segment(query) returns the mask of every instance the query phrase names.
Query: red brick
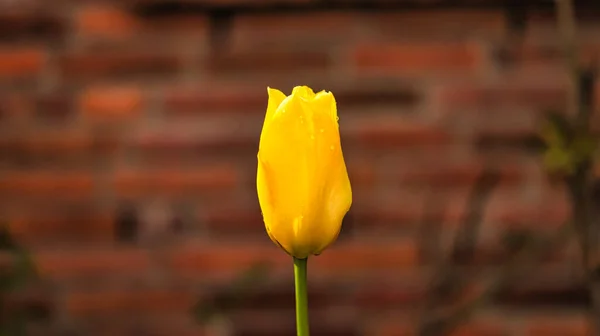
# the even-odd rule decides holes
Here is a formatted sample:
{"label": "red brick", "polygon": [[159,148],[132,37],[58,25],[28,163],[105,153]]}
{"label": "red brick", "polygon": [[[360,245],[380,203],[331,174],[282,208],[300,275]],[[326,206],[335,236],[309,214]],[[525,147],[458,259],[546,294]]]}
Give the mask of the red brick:
{"label": "red brick", "polygon": [[505,13],[499,10],[488,10],[466,9],[462,9],[420,10],[412,10],[396,12],[361,13],[371,32],[368,36],[369,40],[386,38],[388,39],[421,38],[425,39],[440,38],[462,39],[474,36],[489,38],[502,38],[506,32],[506,24]]}
{"label": "red brick", "polygon": [[9,10],[3,10],[0,14],[0,39],[9,41],[22,40],[28,40],[51,41],[63,38],[67,30],[64,22],[59,15],[57,15],[51,11],[42,9],[35,10],[26,6],[18,6],[20,10],[13,11]]}
{"label": "red brick", "polygon": [[[391,318],[383,320],[378,320],[368,329],[368,333],[365,335],[384,336],[413,336],[418,334],[417,325],[418,321],[409,321],[399,318]],[[494,322],[472,321],[460,326],[448,335],[451,336],[506,336],[510,335],[509,330],[501,321]]]}
{"label": "red brick", "polygon": [[260,235],[266,234],[265,228],[260,208],[257,200],[255,206],[237,206],[230,201],[225,202],[221,202],[221,205],[210,206],[208,209],[200,210],[199,216],[212,235],[230,235],[234,236],[249,235],[255,234]]}
{"label": "red brick", "polygon": [[187,114],[191,113],[196,114],[221,113],[225,112],[236,113],[250,113],[263,116],[266,110],[266,106],[268,98],[266,87],[234,85],[216,85],[212,83],[207,83],[191,86],[178,86],[168,89],[165,95],[165,109],[167,114]]}
{"label": "red brick", "polygon": [[311,2],[311,0],[262,0],[258,1],[250,0],[204,0],[203,3],[212,7],[226,8],[245,7],[250,7],[258,9],[267,7],[275,5],[301,5],[306,4]]}
{"label": "red brick", "polygon": [[66,130],[58,128],[41,131],[29,132],[24,132],[12,135],[0,140],[0,146],[2,149],[0,156],[6,157],[9,162],[20,163],[26,162],[31,165],[35,165],[40,164],[71,168],[75,165],[80,164],[84,165],[89,163],[96,155],[100,157],[112,153],[118,147],[117,140],[109,134],[105,134],[95,137],[91,134],[81,130]]}
{"label": "red brick", "polygon": [[162,76],[176,73],[182,68],[182,62],[176,56],[146,51],[125,51],[121,52],[113,51],[89,51],[85,52],[70,53],[62,56],[58,59],[59,68],[63,76],[68,80],[89,80],[108,77],[113,78],[130,78],[140,76],[146,78],[154,76]]}
{"label": "red brick", "polygon": [[472,322],[465,325],[459,327],[450,334],[450,336],[508,336],[513,334],[509,332],[509,328],[506,327],[506,323],[501,320],[494,322]]}
{"label": "red brick", "polygon": [[[596,81],[594,87],[594,95],[593,93],[594,104],[595,108],[600,107],[600,82]],[[596,119],[591,119],[595,121],[596,121],[596,128],[598,125],[598,118],[594,118]]]}
{"label": "red brick", "polygon": [[28,96],[23,94],[9,93],[0,95],[0,120],[10,122],[22,121],[26,121],[31,113],[32,109],[32,105]]}
{"label": "red brick", "polygon": [[260,263],[268,265],[271,271],[292,270],[292,260],[286,253],[270,242],[266,234],[261,243],[254,243],[249,240],[242,240],[237,243],[224,241],[218,243],[214,241],[199,241],[181,244],[169,254],[169,265],[173,274],[196,277],[206,280],[227,278],[231,279],[248,268]]}
{"label": "red brick", "polygon": [[9,78],[13,78],[30,77],[39,74],[44,66],[46,56],[43,50],[35,48],[17,48],[13,49],[8,49],[0,50],[0,77]]}
{"label": "red brick", "polygon": [[391,115],[381,115],[377,116],[353,117],[348,116],[345,120],[340,119],[340,130],[343,141],[350,141],[359,146],[376,147],[384,149],[387,148],[406,148],[436,146],[447,144],[450,140],[449,135],[442,129],[436,126],[413,122],[406,119]]}
{"label": "red brick", "polygon": [[[406,168],[399,167],[399,180],[403,185],[422,184],[438,188],[449,187],[460,187],[471,186],[484,173],[485,165],[479,162],[467,162],[459,164],[445,164],[441,162],[437,164],[432,162],[431,164],[411,165]],[[500,183],[508,185],[515,185],[525,181],[524,168],[516,165],[505,165],[503,166],[495,166],[492,170],[499,175]]]}
{"label": "red brick", "polygon": [[556,336],[561,335],[584,336],[588,336],[593,334],[590,322],[584,314],[580,316],[575,316],[572,314],[568,314],[553,316],[544,316],[528,318],[524,323],[523,330],[523,335],[532,336]]}
{"label": "red brick", "polygon": [[100,321],[83,330],[93,330],[93,335],[104,336],[128,336],[142,334],[150,334],[154,336],[169,336],[174,334],[184,336],[215,336],[220,334],[220,331],[210,331],[210,326],[205,326],[197,324],[190,326],[190,322],[185,322],[169,317],[153,317],[150,319],[146,319],[142,322],[138,321],[132,322],[130,317],[129,321],[120,321],[128,316],[125,313],[121,319],[112,318],[110,324]]}
{"label": "red brick", "polygon": [[129,87],[122,86],[120,87],[91,87],[86,89],[81,95],[79,101],[79,109],[85,115],[93,119],[101,119],[116,120],[132,118],[140,114],[143,107],[143,98],[142,93],[139,88],[133,86]]}
{"label": "red brick", "polygon": [[479,130],[473,135],[473,142],[475,146],[480,152],[488,157],[490,157],[504,150],[508,152],[513,151],[532,151],[540,148],[535,146],[539,146],[539,133],[533,130],[528,124],[523,127],[517,127],[510,129],[495,128]]}
{"label": "red brick", "polygon": [[375,183],[377,178],[374,164],[365,160],[355,160],[346,158],[346,166],[352,186],[355,187],[363,187],[368,188],[372,187]]}
{"label": "red brick", "polygon": [[9,221],[9,226],[11,233],[21,241],[27,244],[37,244],[49,242],[86,242],[111,241],[113,238],[113,226],[114,222],[111,216],[92,212],[74,213],[67,211],[64,213],[40,213],[37,210],[35,214],[31,214],[19,213],[11,217]]}
{"label": "red brick", "polygon": [[442,87],[438,92],[439,105],[449,110],[459,112],[467,108],[479,108],[485,111],[492,107],[494,112],[500,107],[532,107],[540,109],[558,107],[563,107],[566,101],[566,83],[563,77],[545,74],[547,75],[530,79],[524,78],[516,78],[508,76],[497,82],[491,83],[456,83]]}
{"label": "red brick", "polygon": [[191,14],[193,15],[182,14],[175,17],[157,18],[145,18],[133,15],[133,13],[126,8],[107,4],[89,4],[79,9],[76,13],[74,27],[79,35],[86,38],[119,39],[121,40],[141,37],[146,38],[150,41],[155,37],[159,37],[163,35],[177,35],[177,39],[183,36],[205,36],[208,30],[208,23],[205,15]]}
{"label": "red brick", "polygon": [[231,118],[220,118],[211,120],[208,116],[197,123],[187,119],[172,123],[164,123],[160,129],[141,129],[131,137],[129,145],[141,153],[143,158],[153,162],[167,162],[192,161],[204,158],[208,153],[220,156],[226,153],[231,154],[238,150],[243,158],[250,159],[249,153],[257,150],[262,120],[254,118],[243,119],[239,117],[235,120]]}
{"label": "red brick", "polygon": [[358,114],[367,113],[384,113],[391,110],[400,111],[404,112],[406,108],[411,108],[421,102],[423,98],[423,94],[420,89],[394,80],[385,80],[370,78],[366,75],[358,78],[354,84],[345,83],[332,83],[319,87],[334,93],[338,106],[338,109],[342,115],[350,114],[354,113]]}
{"label": "red brick", "polygon": [[394,239],[396,240],[388,242],[384,240],[353,242],[349,241],[343,242],[338,242],[324,251],[322,255],[313,258],[309,260],[311,272],[325,277],[358,274],[369,274],[373,272],[389,270],[390,265],[394,265],[397,270],[416,266],[418,259],[416,242],[413,240]]}
{"label": "red brick", "polygon": [[315,13],[289,13],[277,15],[264,14],[254,15],[241,15],[234,18],[231,40],[233,49],[268,48],[280,48],[304,46],[323,50],[347,41],[354,34],[348,34],[358,27],[359,18],[355,13],[343,12],[319,12]]}
{"label": "red brick", "polygon": [[152,170],[124,169],[117,172],[114,181],[116,190],[120,196],[139,196],[151,193],[175,195],[201,193],[216,190],[233,189],[237,184],[237,172],[232,166],[210,166],[208,167],[198,167],[193,170],[177,170],[155,169]]}
{"label": "red brick", "polygon": [[596,177],[600,177],[600,164],[596,164],[593,169],[593,175]]}
{"label": "red brick", "polygon": [[377,71],[382,73],[397,72],[409,74],[425,74],[449,72],[471,73],[481,69],[484,64],[484,57],[482,47],[476,44],[458,43],[435,44],[429,43],[414,44],[416,43],[388,44],[378,43],[380,44],[362,44],[357,46],[353,54],[355,64],[359,71]]}
{"label": "red brick", "polygon": [[97,4],[83,7],[76,12],[74,26],[76,30],[80,35],[85,36],[102,37],[119,38],[130,37],[136,29],[138,24],[133,16],[121,9],[104,4]]}
{"label": "red brick", "polygon": [[527,229],[544,230],[544,231],[556,229],[566,223],[570,215],[570,206],[565,200],[553,199],[549,199],[546,201],[541,201],[540,204],[533,204],[527,205],[515,200],[512,204],[507,204],[501,208],[491,209],[490,214],[490,219],[508,229]]}
{"label": "red brick", "polygon": [[273,51],[263,50],[261,51],[253,50],[249,51],[232,52],[224,54],[217,54],[209,56],[207,63],[208,70],[216,74],[228,75],[251,74],[262,75],[280,73],[278,74],[301,73],[307,71],[326,71],[333,63],[333,61],[328,53],[313,51]]}
{"label": "red brick", "polygon": [[147,314],[161,314],[188,313],[199,298],[193,293],[182,290],[178,290],[163,288],[137,288],[106,289],[91,291],[71,291],[67,294],[65,299],[66,311],[74,317],[84,317],[113,316],[123,314],[136,314],[136,316]]}
{"label": "red brick", "polygon": [[64,121],[72,117],[73,113],[72,98],[70,94],[62,92],[53,92],[45,94],[37,95],[34,99],[36,108],[34,116],[45,121]]}
{"label": "red brick", "polygon": [[[225,242],[217,244],[208,242],[199,242],[178,248],[171,253],[171,267],[179,274],[190,276],[202,274],[217,278],[230,277],[249,267],[258,263],[264,263],[271,266],[271,272],[286,272],[291,269],[291,258],[283,251],[270,242],[265,232],[264,243],[259,244],[241,241],[237,242]],[[411,241],[394,241],[383,243],[368,242],[361,244],[354,242],[338,243],[328,249],[321,256],[310,258],[309,263],[310,272],[316,279],[334,276],[349,276],[353,274],[369,274],[376,271],[386,271],[391,264],[397,269],[414,266],[417,261],[416,248]]]}
{"label": "red brick", "polygon": [[364,335],[381,336],[417,336],[416,323],[415,321],[409,321],[400,317],[396,317],[392,319],[388,318],[389,319],[380,318],[367,325]]}
{"label": "red brick", "polygon": [[63,130],[53,130],[36,132],[35,135],[20,139],[22,148],[29,154],[33,154],[52,153],[57,155],[73,153],[76,154],[81,154],[92,146],[93,139],[89,133],[79,131]]}
{"label": "red brick", "polygon": [[413,226],[420,221],[423,215],[423,199],[421,195],[416,195],[413,197],[402,197],[381,201],[377,199],[371,199],[360,206],[353,206],[354,220],[357,228],[371,231],[377,228],[389,230],[397,230]]}
{"label": "red brick", "polygon": [[517,279],[507,284],[497,296],[497,304],[505,308],[512,307],[534,307],[540,305],[544,305],[550,307],[568,306],[575,307],[579,305],[583,305],[586,300],[587,294],[586,289],[581,285],[584,277],[582,271],[574,269],[570,258],[564,262],[538,266],[535,273],[522,278]]}
{"label": "red brick", "polygon": [[75,199],[83,197],[91,197],[93,190],[93,181],[92,177],[89,173],[73,172],[26,172],[22,171],[3,174],[0,178],[0,192],[15,197],[35,197],[68,198]]}
{"label": "red brick", "polygon": [[80,246],[73,249],[39,249],[33,251],[37,266],[41,276],[51,279],[61,280],[74,279],[101,279],[105,281],[110,278],[138,276],[144,277],[151,268],[152,261],[148,251],[138,249],[113,247],[105,248],[84,247]]}
{"label": "red brick", "polygon": [[[244,335],[294,335],[296,331],[293,309],[286,309],[270,310],[266,312],[262,312],[254,310],[245,310],[241,312],[231,314],[231,322],[234,327],[235,332]],[[311,335],[319,336],[332,335],[340,335],[353,336],[360,335],[358,332],[360,323],[359,316],[351,309],[312,309],[311,305],[310,318],[310,323]]]}
{"label": "red brick", "polygon": [[358,285],[358,288],[355,294],[355,305],[365,311],[374,310],[400,309],[419,304],[425,297],[427,288],[426,287],[427,283],[421,278],[401,274],[402,280],[398,282],[391,280],[376,279],[365,281]]}

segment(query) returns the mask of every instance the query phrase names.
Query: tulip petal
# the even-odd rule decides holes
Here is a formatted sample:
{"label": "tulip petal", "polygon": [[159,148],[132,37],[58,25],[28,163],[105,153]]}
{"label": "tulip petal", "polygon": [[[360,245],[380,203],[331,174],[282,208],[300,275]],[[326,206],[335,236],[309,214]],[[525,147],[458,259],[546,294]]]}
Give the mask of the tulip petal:
{"label": "tulip petal", "polygon": [[257,181],[257,190],[266,228],[270,238],[290,254],[298,258],[305,258],[312,254],[318,254],[335,240],[340,230],[342,219],[350,207],[352,200],[352,194],[340,143],[335,99],[329,91],[316,94],[308,87],[295,87],[293,93],[281,101],[274,112],[266,112],[271,117],[264,124],[259,147]]}
{"label": "tulip petal", "polygon": [[265,123],[266,123],[271,120],[276,111],[278,107],[283,101],[286,98],[285,94],[278,90],[273,88],[267,87],[268,97],[268,104],[265,119]]}
{"label": "tulip petal", "polygon": [[325,91],[321,91],[315,95],[313,102],[313,106],[314,104],[316,110],[329,111],[329,114],[333,120],[337,123],[338,119],[337,110],[337,106],[336,101],[332,93]]}

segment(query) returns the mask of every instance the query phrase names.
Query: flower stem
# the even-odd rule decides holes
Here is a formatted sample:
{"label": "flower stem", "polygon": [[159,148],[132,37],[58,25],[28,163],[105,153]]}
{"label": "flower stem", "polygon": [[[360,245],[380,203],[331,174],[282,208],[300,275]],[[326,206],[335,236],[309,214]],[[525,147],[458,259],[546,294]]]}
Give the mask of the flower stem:
{"label": "flower stem", "polygon": [[297,336],[309,336],[308,304],[307,301],[307,258],[301,259],[294,258],[294,270],[295,288],[296,310],[296,314]]}

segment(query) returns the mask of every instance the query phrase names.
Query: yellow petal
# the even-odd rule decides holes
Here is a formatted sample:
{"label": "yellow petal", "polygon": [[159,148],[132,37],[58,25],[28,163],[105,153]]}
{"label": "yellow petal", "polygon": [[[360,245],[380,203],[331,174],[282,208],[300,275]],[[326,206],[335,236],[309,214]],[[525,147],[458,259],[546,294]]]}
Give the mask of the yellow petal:
{"label": "yellow petal", "polygon": [[336,239],[341,227],[341,223],[352,202],[352,194],[340,143],[335,99],[331,93],[325,92],[315,95],[311,89],[306,87],[296,87],[291,95],[281,102],[267,124],[263,127],[258,156],[257,190],[266,228],[271,239],[292,255],[299,258],[304,258],[312,254],[319,254]]}
{"label": "yellow petal", "polygon": [[305,99],[306,100],[311,100],[313,99],[315,95],[314,91],[310,88],[306,86],[297,86],[293,88],[292,92],[292,96],[298,96]]}
{"label": "yellow petal", "polygon": [[281,104],[286,97],[281,91],[268,87],[267,88],[268,98],[268,102],[267,109],[263,126],[269,122],[272,118],[280,104]]}

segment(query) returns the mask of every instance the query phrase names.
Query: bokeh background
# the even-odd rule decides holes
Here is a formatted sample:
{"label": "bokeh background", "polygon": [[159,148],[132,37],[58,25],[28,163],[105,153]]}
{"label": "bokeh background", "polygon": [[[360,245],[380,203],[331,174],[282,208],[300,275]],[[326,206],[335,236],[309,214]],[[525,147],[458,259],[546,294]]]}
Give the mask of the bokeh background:
{"label": "bokeh background", "polygon": [[[338,241],[320,256],[309,259],[309,305],[313,335],[415,336],[429,299],[433,308],[474,299],[510,258],[513,248],[532,235],[550,234],[568,220],[571,207],[563,183],[552,183],[545,171],[537,135],[547,111],[564,111],[570,75],[561,54],[553,1],[172,0],[81,1],[0,0],[0,218],[8,229],[0,241],[37,270],[33,276],[2,272],[3,328],[13,328],[14,312],[25,307],[46,319],[23,317],[29,326],[25,335],[102,335],[151,336],[174,335],[295,335],[292,260],[267,239],[255,191],[256,153],[270,86],[289,94],[295,84],[333,91],[338,103],[342,141],[355,198]],[[576,245],[568,239],[550,248],[550,254],[529,263],[455,329],[451,335],[592,335],[586,311],[588,302]],[[600,51],[600,17],[592,1],[578,3],[581,58],[588,61]],[[440,273],[436,256],[451,255],[455,235],[466,225],[477,225],[477,239],[469,258],[458,258],[450,269]],[[432,280],[457,278],[468,281],[439,293],[431,290]]]}

